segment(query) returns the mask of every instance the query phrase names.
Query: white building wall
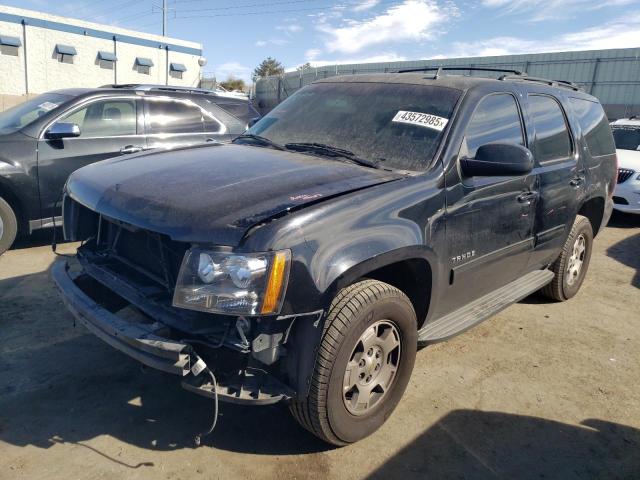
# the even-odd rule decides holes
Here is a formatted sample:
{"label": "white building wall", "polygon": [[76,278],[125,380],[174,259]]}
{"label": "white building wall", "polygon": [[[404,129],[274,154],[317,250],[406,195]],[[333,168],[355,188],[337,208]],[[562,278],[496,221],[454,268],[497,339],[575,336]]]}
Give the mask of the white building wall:
{"label": "white building wall", "polygon": [[[18,51],[18,56],[0,55],[0,93],[15,95],[21,95],[25,93],[24,82],[25,82],[24,67],[24,50],[21,46]],[[22,38],[22,26],[18,24],[7,24],[0,21],[0,35]]]}
{"label": "white building wall", "polygon": [[[198,86],[200,72],[201,44],[102,25],[15,8],[0,6],[0,36],[20,37],[22,44],[17,57],[0,54],[0,95],[18,95],[40,93],[57,89],[75,87],[97,87],[104,84],[123,83],[147,83],[189,86]],[[73,46],[77,52],[73,64],[59,63],[55,50],[57,44]],[[97,60],[98,51],[114,52],[114,47],[118,59],[115,70],[102,69]],[[139,74],[135,68],[135,57],[150,58],[154,64],[149,75]],[[181,80],[173,77],[167,72],[171,62],[184,64],[187,69]],[[23,34],[23,26],[15,21],[26,19],[26,43]],[[25,53],[26,51],[28,85],[25,85]],[[61,31],[67,29],[81,28],[80,32]],[[175,51],[182,48],[187,49],[192,53]],[[150,45],[140,45],[135,42],[147,43]],[[122,37],[134,37],[132,41]]]}

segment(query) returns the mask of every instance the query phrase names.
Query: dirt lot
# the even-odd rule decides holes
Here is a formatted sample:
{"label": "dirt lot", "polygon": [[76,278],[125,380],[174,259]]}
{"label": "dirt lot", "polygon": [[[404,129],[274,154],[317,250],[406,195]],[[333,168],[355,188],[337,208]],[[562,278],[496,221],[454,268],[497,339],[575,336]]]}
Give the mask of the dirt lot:
{"label": "dirt lot", "polygon": [[[357,444],[341,449],[328,448],[298,427],[283,406],[246,409],[223,404],[217,431],[199,448],[193,448],[193,435],[210,420],[212,403],[183,391],[173,376],[142,372],[135,363],[74,324],[57,296],[48,273],[54,258],[44,237],[24,243],[0,258],[0,479],[149,478],[158,479],[201,478],[488,478],[640,478],[640,218],[617,216],[597,240],[589,275],[578,297],[558,305],[533,296],[454,340],[419,351],[413,378],[395,414],[377,434]],[[72,252],[74,245],[63,245],[61,251]]]}

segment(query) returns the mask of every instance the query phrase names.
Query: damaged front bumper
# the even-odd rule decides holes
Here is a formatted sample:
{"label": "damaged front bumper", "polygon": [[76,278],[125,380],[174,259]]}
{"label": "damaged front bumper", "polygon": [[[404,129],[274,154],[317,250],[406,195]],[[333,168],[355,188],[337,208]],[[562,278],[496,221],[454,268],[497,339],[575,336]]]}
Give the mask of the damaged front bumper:
{"label": "damaged front bumper", "polygon": [[[52,276],[66,306],[80,323],[108,344],[149,367],[180,376],[185,389],[207,397],[217,397],[221,400],[235,403],[261,405],[274,403],[291,398],[295,394],[290,388],[264,369],[249,366],[242,368],[233,367],[225,369],[221,366],[212,364],[208,356],[206,343],[195,340],[178,340],[169,338],[172,329],[165,324],[141,314],[123,316],[118,313],[128,307],[119,306],[119,312],[113,312],[92,295],[92,289],[85,284],[88,280],[95,283],[95,278],[87,276],[76,260],[60,259],[53,265]],[[204,358],[211,370],[223,373],[214,387],[207,375],[202,375]],[[109,293],[108,286],[100,284],[101,288]],[[130,305],[125,300],[119,299],[125,304]]]}

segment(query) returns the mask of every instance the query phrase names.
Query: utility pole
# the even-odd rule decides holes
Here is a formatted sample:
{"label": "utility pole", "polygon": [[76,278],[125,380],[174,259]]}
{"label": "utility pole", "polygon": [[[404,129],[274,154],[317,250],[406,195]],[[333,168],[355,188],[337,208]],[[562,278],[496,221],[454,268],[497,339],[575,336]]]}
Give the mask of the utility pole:
{"label": "utility pole", "polygon": [[163,24],[162,31],[162,35],[166,37],[167,31],[166,33],[167,21],[167,0],[163,0],[162,9]]}

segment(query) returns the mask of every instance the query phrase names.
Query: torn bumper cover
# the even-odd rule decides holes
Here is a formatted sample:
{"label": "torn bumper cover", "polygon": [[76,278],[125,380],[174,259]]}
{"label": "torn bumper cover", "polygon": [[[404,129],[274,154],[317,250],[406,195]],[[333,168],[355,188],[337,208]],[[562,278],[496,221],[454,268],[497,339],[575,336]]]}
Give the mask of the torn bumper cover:
{"label": "torn bumper cover", "polygon": [[110,345],[146,365],[152,368],[179,375],[184,377],[191,371],[191,359],[188,345],[177,342],[162,337],[157,334],[166,327],[159,324],[139,324],[124,320],[99,305],[79,288],[75,283],[67,261],[59,260],[54,265],[52,269],[52,276],[66,306],[81,324],[97,336]]}
{"label": "torn bumper cover", "polygon": [[66,306],[78,321],[94,334],[108,344],[149,367],[183,377],[182,386],[189,391],[208,397],[218,396],[220,400],[234,403],[258,405],[270,404],[291,398],[294,394],[290,388],[262,369],[249,368],[226,377],[226,381],[218,383],[214,389],[207,375],[199,375],[202,370],[202,359],[189,344],[167,338],[169,327],[159,322],[144,323],[120,317],[99,304],[78,285],[77,280],[83,276],[84,272],[76,272],[68,260],[57,260],[52,269],[52,276]]}

